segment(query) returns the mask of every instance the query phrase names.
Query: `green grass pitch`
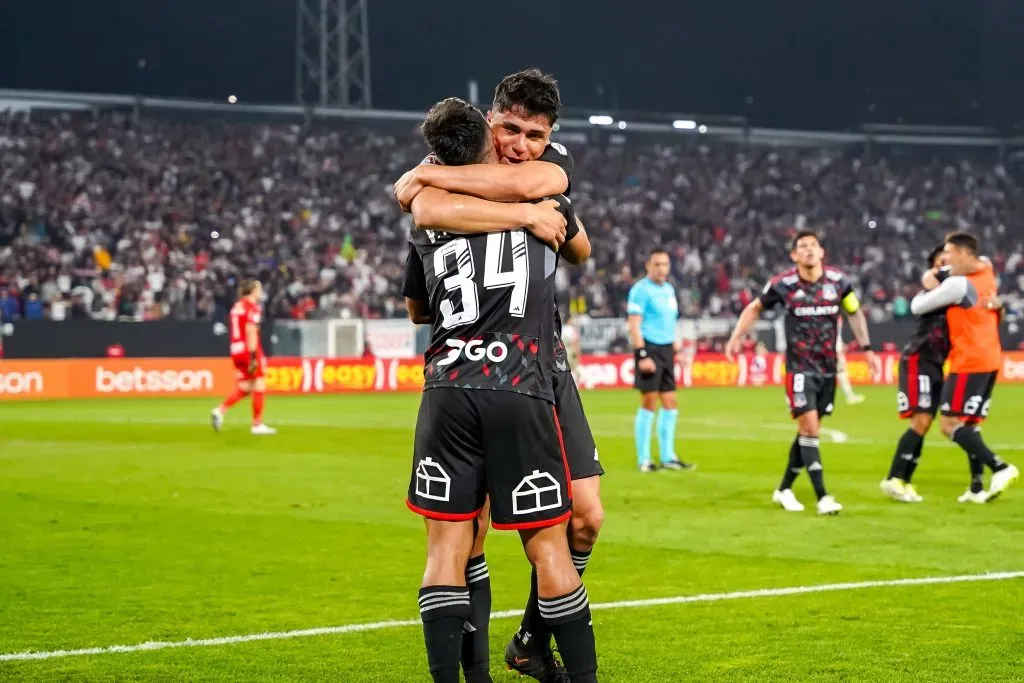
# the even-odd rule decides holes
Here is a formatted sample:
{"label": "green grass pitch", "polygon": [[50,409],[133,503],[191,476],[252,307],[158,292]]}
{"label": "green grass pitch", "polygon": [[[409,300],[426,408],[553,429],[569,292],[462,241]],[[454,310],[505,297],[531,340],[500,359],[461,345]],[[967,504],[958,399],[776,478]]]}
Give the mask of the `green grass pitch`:
{"label": "green grass pitch", "polygon": [[[417,395],[269,398],[266,420],[281,429],[276,437],[249,436],[247,402],[237,406],[220,436],[207,426],[210,400],[152,400],[0,404],[0,681],[428,681],[420,630],[416,625],[284,639],[13,661],[4,654],[223,637],[414,618],[424,555],[423,524],[404,507]],[[607,522],[585,578],[593,603],[842,583],[1024,571],[1024,481],[989,506],[963,506],[955,501],[968,482],[965,457],[936,433],[929,437],[915,481],[926,502],[913,506],[889,502],[877,489],[903,425],[896,419],[893,389],[872,388],[861,406],[839,405],[821,441],[828,486],[847,509],[836,518],[784,513],[770,505],[793,433],[780,389],[682,391],[678,451],[698,472],[641,474],[636,469],[631,436],[636,397],[631,392],[591,392],[583,395],[608,475],[601,482]],[[725,681],[1024,681],[1024,577],[997,581],[905,585],[595,610],[602,682]],[[491,531],[488,552],[496,610],[519,610],[525,598],[529,569],[514,534]],[[984,437],[1008,460],[1024,465],[1024,387],[998,387]],[[499,655],[518,620],[502,618],[491,621],[492,667],[496,681],[512,681]],[[805,475],[795,488],[804,504],[814,503]]]}

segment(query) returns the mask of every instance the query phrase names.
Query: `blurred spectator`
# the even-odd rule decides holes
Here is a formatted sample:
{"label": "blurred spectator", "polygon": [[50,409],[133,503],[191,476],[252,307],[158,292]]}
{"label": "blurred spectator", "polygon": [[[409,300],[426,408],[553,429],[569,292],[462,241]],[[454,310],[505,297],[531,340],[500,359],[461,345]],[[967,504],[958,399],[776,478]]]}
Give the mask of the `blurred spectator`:
{"label": "blurred spectator", "polygon": [[[224,317],[241,277],[260,277],[268,293],[267,314],[278,318],[404,317],[401,287],[409,222],[391,199],[391,182],[423,157],[422,144],[412,132],[396,135],[363,127],[324,128],[243,123],[191,123],[153,118],[134,121],[121,113],[26,116],[0,113],[0,315],[5,320],[39,317],[151,320],[165,317],[211,319]],[[558,285],[562,299],[577,315],[623,316],[625,296],[652,245],[670,251],[683,316],[735,315],[769,276],[787,266],[786,240],[798,229],[809,226],[823,233],[830,262],[847,270],[871,303],[874,318],[907,315],[907,300],[916,292],[925,254],[952,228],[978,232],[1002,277],[1002,291],[1011,306],[1020,307],[1024,288],[1024,242],[1020,229],[1022,190],[996,159],[976,159],[961,151],[950,161],[939,159],[933,149],[902,150],[756,147],[701,138],[700,143],[575,146],[574,201],[594,244],[594,258],[581,269],[560,271]]]}

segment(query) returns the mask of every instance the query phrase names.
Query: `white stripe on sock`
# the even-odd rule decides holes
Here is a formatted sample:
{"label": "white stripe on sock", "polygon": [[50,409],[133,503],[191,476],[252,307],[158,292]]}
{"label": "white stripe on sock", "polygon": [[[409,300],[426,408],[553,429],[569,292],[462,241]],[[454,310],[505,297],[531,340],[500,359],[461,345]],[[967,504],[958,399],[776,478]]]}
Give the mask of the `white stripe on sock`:
{"label": "white stripe on sock", "polygon": [[583,611],[589,604],[587,595],[584,594],[577,597],[574,602],[570,603],[558,608],[552,610],[541,607],[539,610],[542,617],[546,619],[550,619],[570,616],[573,614]]}
{"label": "white stripe on sock", "polygon": [[427,606],[421,607],[419,612],[422,614],[432,610],[444,607],[462,605],[469,607],[470,603],[469,599],[464,600],[453,600]]}
{"label": "white stripe on sock", "polygon": [[585,594],[585,587],[582,583],[579,587],[569,594],[557,598],[547,599],[539,599],[538,604],[543,607],[544,606],[551,608],[567,603],[581,593]]}

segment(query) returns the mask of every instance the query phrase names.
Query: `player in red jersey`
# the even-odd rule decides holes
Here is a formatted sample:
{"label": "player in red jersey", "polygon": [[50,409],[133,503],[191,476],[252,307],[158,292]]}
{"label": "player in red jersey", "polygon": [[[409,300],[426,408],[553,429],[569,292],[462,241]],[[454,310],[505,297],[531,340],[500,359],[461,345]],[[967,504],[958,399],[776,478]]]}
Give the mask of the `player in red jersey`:
{"label": "player in red jersey", "polygon": [[260,281],[249,279],[242,282],[239,288],[239,299],[232,308],[229,315],[230,327],[230,355],[236,371],[237,387],[211,414],[211,422],[214,429],[219,432],[223,424],[225,414],[229,408],[246,396],[252,394],[252,422],[251,433],[255,435],[275,435],[276,430],[263,424],[262,418],[265,398],[265,387],[264,374],[266,362],[260,340],[259,329],[262,319],[262,307],[263,289]]}

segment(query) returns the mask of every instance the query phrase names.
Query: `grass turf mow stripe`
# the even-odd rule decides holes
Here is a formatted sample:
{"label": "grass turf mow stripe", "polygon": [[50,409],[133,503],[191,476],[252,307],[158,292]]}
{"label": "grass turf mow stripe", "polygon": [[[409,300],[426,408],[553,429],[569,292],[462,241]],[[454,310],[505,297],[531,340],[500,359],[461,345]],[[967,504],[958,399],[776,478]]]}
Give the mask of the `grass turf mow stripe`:
{"label": "grass turf mow stripe", "polygon": [[[219,646],[240,643],[334,635],[394,628],[417,626],[422,622],[418,620],[396,620],[297,630],[177,641],[153,641],[132,645],[121,645],[65,650],[0,654],[0,662],[40,660],[91,655],[143,652],[175,648]],[[938,577],[932,577],[840,583],[682,596],[592,604],[591,609],[630,609],[656,606],[782,596],[874,588],[1008,580],[1024,578],[1024,571],[1013,571]],[[491,614],[492,619],[520,617],[523,610],[507,610]]]}

